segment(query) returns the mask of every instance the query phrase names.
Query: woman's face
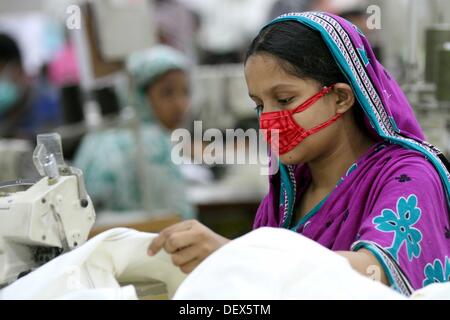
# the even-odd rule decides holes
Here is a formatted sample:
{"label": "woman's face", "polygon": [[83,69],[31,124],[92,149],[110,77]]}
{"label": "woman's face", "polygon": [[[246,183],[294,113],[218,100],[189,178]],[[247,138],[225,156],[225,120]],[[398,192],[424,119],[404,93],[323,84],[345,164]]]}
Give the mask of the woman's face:
{"label": "woman's face", "polygon": [[150,104],[152,107],[154,116],[158,119],[163,126],[170,130],[174,130],[179,126],[185,115],[190,105],[189,86],[189,81],[185,72],[180,70],[173,70],[175,71],[170,71],[165,74],[149,87],[148,92],[148,97]]}
{"label": "woman's face", "polygon": [[[245,65],[245,75],[250,97],[254,100],[255,104],[259,107],[262,113],[266,112],[279,111],[286,109],[293,109],[321,90],[321,86],[317,81],[310,79],[302,79],[286,72],[281,66],[280,62],[277,58],[267,54],[258,53],[250,56]],[[305,163],[315,159],[328,151],[333,149],[332,147],[338,136],[339,120],[337,122],[308,137],[290,151],[280,156],[280,159],[283,164],[294,164]],[[294,118],[298,124],[306,130],[310,129],[320,124],[325,122],[337,114],[337,96],[333,93],[329,93],[320,99],[303,112],[294,114]]]}

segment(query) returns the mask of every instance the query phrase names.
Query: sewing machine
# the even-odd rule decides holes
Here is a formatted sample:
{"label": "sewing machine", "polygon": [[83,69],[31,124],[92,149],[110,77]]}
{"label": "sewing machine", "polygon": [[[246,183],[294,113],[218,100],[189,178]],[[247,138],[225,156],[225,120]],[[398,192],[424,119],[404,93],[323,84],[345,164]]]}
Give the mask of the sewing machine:
{"label": "sewing machine", "polygon": [[[95,220],[95,212],[91,201],[85,189],[82,171],[67,165],[64,161],[60,136],[56,134],[46,134],[37,136],[37,146],[33,154],[34,164],[42,178],[37,181],[20,180],[0,183],[0,288],[9,284],[64,252],[77,248],[85,242]],[[12,187],[15,189],[19,187],[29,187],[24,191],[10,193],[4,191]]]}

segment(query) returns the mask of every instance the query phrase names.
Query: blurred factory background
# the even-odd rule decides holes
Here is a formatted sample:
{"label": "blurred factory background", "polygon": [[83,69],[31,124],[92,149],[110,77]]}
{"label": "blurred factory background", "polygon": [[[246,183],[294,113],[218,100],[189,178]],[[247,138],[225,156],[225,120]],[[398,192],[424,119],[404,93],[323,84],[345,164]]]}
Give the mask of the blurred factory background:
{"label": "blurred factory background", "polygon": [[[351,20],[364,31],[376,49],[379,59],[399,81],[407,93],[429,141],[450,156],[450,0],[295,0],[90,0],[1,0],[0,5],[0,53],[1,81],[8,77],[15,79],[20,86],[0,88],[0,99],[12,100],[25,106],[16,110],[0,109],[0,181],[31,177],[37,175],[31,163],[36,134],[42,132],[57,132],[61,135],[66,160],[77,164],[77,155],[86,136],[125,129],[136,133],[140,123],[129,96],[130,82],[125,60],[132,54],[162,43],[182,52],[189,61],[189,110],[178,126],[194,131],[193,120],[202,120],[202,129],[216,128],[220,130],[258,128],[258,121],[244,81],[242,63],[246,48],[261,27],[269,20],[286,11],[324,10],[334,12]],[[259,175],[259,165],[185,165],[179,170],[183,178],[182,189],[168,193],[184,193],[193,216],[223,235],[234,237],[249,231],[259,202],[267,191],[267,176]],[[135,198],[140,205],[111,207],[97,200],[96,209],[98,215],[96,232],[117,225],[131,226],[148,231],[155,231],[186,216],[169,206],[155,206],[143,196]],[[157,176],[145,168],[145,139],[136,134],[129,167],[117,167],[116,171],[131,171],[140,186],[135,190],[126,182],[110,177],[104,188],[117,182],[125,195],[129,193],[156,194],[166,179]],[[97,161],[107,164],[115,161],[115,154],[102,154],[104,147],[99,142]],[[380,28],[371,29],[366,21],[380,8]],[[11,39],[17,44],[20,54],[19,60],[11,43]],[[94,187],[87,183],[88,194],[95,194]],[[40,112],[30,113],[25,110],[30,105]],[[246,148],[245,143],[237,148]]]}

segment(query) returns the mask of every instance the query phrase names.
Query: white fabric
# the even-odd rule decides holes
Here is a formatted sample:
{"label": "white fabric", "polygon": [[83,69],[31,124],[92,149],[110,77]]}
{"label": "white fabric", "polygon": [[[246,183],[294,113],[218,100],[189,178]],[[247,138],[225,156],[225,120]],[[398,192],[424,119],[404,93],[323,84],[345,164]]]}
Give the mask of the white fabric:
{"label": "white fabric", "polygon": [[[156,235],[138,232],[128,229],[116,229],[105,232],[92,239],[79,248],[59,257],[0,291],[0,299],[137,299],[136,289],[132,285],[120,286],[126,283],[144,283],[151,280],[159,280],[166,284],[171,298],[176,290],[174,299],[366,299],[407,299],[385,286],[359,274],[352,269],[347,260],[313,241],[293,232],[283,229],[261,228],[229,243],[211,255],[186,278],[172,263],[169,256],[163,250],[154,257],[148,257],[146,253],[148,245]],[[412,299],[450,299],[450,283],[431,285],[414,293]]]}
{"label": "white fabric", "polygon": [[[175,294],[174,299],[328,299],[407,299],[393,290],[354,271],[346,259],[311,240],[293,232],[283,229],[261,228],[227,244],[208,258],[191,273],[181,285]],[[412,298],[423,299],[431,299],[450,298],[450,284],[443,284],[429,286],[422,290],[417,291]]]}
{"label": "white fabric", "polygon": [[0,299],[137,299],[135,288],[129,285],[121,288],[121,283],[143,283],[154,280],[160,281],[166,284],[170,298],[185,277],[181,271],[172,264],[170,257],[163,250],[154,257],[149,257],[146,252],[149,244],[156,235],[122,228],[110,230],[99,235],[89,241],[79,248],[55,259],[0,291]]}

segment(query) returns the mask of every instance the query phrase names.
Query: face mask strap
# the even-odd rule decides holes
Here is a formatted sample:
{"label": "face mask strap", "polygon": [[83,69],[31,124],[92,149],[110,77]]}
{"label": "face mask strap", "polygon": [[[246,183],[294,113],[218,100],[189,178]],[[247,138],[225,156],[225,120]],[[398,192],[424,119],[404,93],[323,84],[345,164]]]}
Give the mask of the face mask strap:
{"label": "face mask strap", "polygon": [[337,114],[325,122],[315,127],[306,131],[305,131],[304,135],[307,136],[311,135],[330,125],[338,120],[342,115],[343,114]]}
{"label": "face mask strap", "polygon": [[332,85],[327,87],[323,87],[322,90],[317,93],[308,99],[303,103],[291,111],[292,114],[301,112],[308,108],[322,97],[330,92],[334,86],[334,84]]}

